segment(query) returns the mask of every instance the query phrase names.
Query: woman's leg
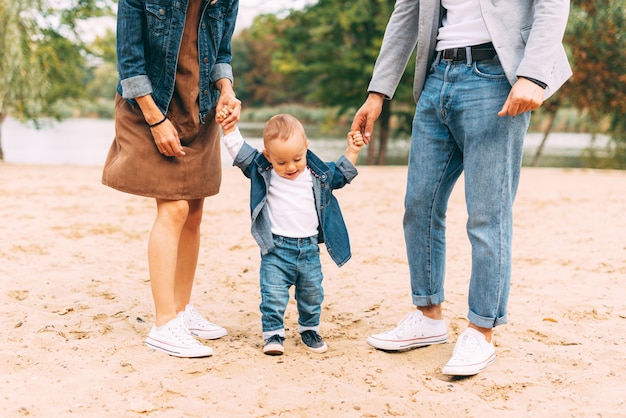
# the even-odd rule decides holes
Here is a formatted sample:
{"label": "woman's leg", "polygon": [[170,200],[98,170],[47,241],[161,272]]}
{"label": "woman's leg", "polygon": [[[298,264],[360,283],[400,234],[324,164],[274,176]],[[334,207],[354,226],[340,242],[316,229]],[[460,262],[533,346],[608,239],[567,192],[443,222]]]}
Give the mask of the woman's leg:
{"label": "woman's leg", "polygon": [[170,200],[156,199],[157,209],[157,215],[148,241],[148,259],[151,287],[156,313],[156,326],[163,326],[177,315],[178,310],[176,294],[176,277],[181,235],[187,221],[190,210],[189,202],[182,200],[174,201]]}
{"label": "woman's leg", "polygon": [[176,267],[175,286],[174,290],[176,303],[177,312],[183,311],[190,300],[194,280],[197,267],[200,243],[200,227],[202,219],[204,199],[196,199],[188,201],[189,207],[189,212],[181,233],[178,246],[178,255]]}

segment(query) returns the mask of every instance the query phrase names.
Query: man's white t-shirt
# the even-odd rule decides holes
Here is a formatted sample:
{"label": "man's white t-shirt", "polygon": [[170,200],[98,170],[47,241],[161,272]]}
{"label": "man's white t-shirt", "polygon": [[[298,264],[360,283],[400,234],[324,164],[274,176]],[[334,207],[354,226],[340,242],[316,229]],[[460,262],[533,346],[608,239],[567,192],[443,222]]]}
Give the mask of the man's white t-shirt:
{"label": "man's white t-shirt", "polygon": [[436,48],[437,51],[453,48],[471,46],[491,42],[491,38],[484,21],[478,0],[442,0],[442,5],[447,11],[446,15],[443,20],[443,25],[439,30],[437,38],[438,42]]}

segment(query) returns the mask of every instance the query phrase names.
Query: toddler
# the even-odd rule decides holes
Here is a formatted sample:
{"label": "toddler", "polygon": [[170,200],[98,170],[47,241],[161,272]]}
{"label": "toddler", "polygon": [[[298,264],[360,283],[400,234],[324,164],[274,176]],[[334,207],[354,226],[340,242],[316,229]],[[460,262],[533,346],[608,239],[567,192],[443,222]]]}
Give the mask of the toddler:
{"label": "toddler", "polygon": [[[305,345],[314,353],[325,353],[327,345],[319,334],[321,306],[324,296],[318,243],[325,243],[329,255],[338,266],[345,264],[351,256],[348,234],[338,203],[331,191],[350,182],[358,174],[355,166],[359,152],[365,144],[359,131],[348,133],[348,148],[336,163],[325,163],[307,148],[309,143],[302,124],[292,115],[280,114],[268,120],[263,133],[264,150],[260,152],[245,142],[237,127],[225,130],[223,141],[234,162],[251,181],[250,204],[252,223],[251,232],[261,250],[260,280],[262,325],[264,344],[263,352],[268,355],[282,355],[284,351],[283,342],[285,338],[284,315],[289,299],[289,289],[294,286],[298,312],[298,330]],[[217,121],[225,119],[230,112],[227,108],[218,113]]]}

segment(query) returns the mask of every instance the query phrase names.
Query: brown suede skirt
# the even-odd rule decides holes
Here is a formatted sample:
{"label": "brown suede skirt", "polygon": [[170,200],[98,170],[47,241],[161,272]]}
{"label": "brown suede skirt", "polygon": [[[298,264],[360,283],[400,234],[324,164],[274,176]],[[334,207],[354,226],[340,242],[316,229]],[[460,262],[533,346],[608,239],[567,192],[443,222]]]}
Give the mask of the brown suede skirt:
{"label": "brown suede skirt", "polygon": [[116,116],[115,125],[115,137],[108,153],[104,166],[102,178],[103,184],[126,193],[171,200],[185,200],[201,198],[217,194],[220,187],[221,175],[220,131],[213,111],[208,115],[204,124],[200,124],[196,130],[180,138],[186,156],[180,157],[166,157],[159,153],[147,124],[140,109],[136,108],[117,95],[115,103]]}

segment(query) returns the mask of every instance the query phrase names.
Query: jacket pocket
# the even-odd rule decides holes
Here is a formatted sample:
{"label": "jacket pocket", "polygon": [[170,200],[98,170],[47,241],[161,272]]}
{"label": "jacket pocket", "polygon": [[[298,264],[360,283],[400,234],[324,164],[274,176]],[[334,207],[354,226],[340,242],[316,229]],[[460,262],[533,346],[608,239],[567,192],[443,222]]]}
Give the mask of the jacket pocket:
{"label": "jacket pocket", "polygon": [[532,27],[533,26],[528,26],[521,29],[520,33],[523,43],[526,44],[528,40]]}
{"label": "jacket pocket", "polygon": [[146,3],[146,15],[148,31],[153,37],[161,37],[167,34],[168,22],[171,18],[171,6],[155,3]]}

